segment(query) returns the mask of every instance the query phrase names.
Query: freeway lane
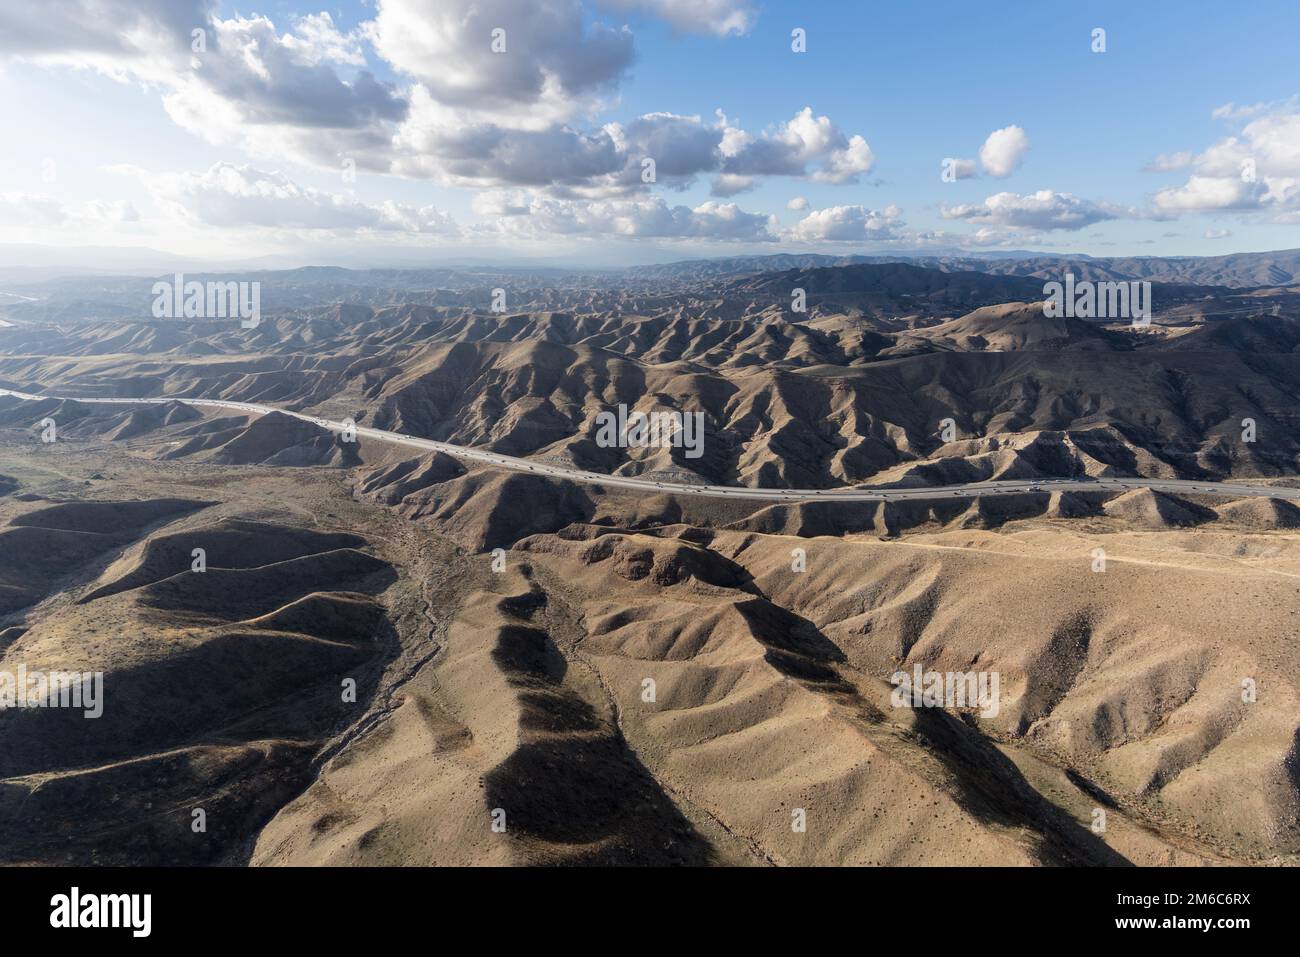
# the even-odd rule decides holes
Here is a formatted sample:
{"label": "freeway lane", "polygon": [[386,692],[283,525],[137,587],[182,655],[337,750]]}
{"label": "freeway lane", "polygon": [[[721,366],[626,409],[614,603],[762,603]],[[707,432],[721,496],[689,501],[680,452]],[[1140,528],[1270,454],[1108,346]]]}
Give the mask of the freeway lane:
{"label": "freeway lane", "polygon": [[[806,489],[768,489],[665,482],[586,471],[541,463],[480,449],[471,448],[360,426],[356,427],[357,436],[426,451],[441,452],[462,461],[475,462],[499,468],[580,483],[630,489],[651,494],[670,494],[776,502],[864,502],[932,500],[957,497],[966,498],[1058,491],[1123,491],[1142,488],[1179,494],[1200,494],[1231,498],[1272,497],[1300,501],[1300,489],[1192,480],[1131,478],[1002,480],[919,488],[885,488],[865,486],[830,490]],[[338,433],[346,428],[344,423],[258,404],[219,400],[178,398],[97,398],[36,395],[0,388],[0,394],[30,401],[46,400],[73,401],[89,404],[145,405],[175,402],[201,408],[212,408],[263,415],[276,411]]]}

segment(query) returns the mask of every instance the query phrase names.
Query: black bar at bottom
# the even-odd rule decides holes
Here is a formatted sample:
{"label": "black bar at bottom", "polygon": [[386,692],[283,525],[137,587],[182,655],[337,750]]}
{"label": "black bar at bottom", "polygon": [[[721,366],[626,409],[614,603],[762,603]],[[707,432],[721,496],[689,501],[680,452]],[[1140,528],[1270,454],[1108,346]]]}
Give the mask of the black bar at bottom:
{"label": "black bar at bottom", "polygon": [[[732,945],[747,939],[769,942],[774,931],[857,936],[863,943],[922,938],[991,942],[1015,930],[1046,931],[1062,942],[1132,938],[1148,942],[1197,936],[1228,945],[1255,931],[1283,932],[1294,924],[1295,875],[1289,868],[1153,869],[744,869],[720,870],[360,869],[124,869],[0,868],[0,922],[7,945],[38,937],[115,940],[130,946],[149,942],[221,944],[365,945],[396,944],[395,934],[447,944],[446,931],[473,936],[489,947],[504,939],[616,941],[678,937],[679,943],[715,937]],[[119,927],[70,927],[74,887],[78,906],[77,923],[118,923]],[[146,937],[144,898],[119,895],[149,895]]]}

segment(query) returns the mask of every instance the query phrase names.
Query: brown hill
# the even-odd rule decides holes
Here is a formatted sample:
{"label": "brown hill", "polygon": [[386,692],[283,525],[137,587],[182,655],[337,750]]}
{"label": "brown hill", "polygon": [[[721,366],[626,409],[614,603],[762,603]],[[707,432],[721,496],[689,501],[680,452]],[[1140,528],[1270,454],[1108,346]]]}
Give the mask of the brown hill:
{"label": "brown hill", "polygon": [[1124,351],[1132,348],[1132,342],[1121,334],[1110,332],[1097,324],[1073,318],[1052,318],[1044,315],[1042,302],[1010,303],[978,309],[960,318],[909,333],[909,338],[926,341],[943,350],[981,352],[1086,350],[1099,351]]}
{"label": "brown hill", "polygon": [[213,463],[225,465],[241,465],[256,464],[287,467],[329,466],[339,467],[358,464],[360,460],[355,442],[344,442],[341,436],[308,422],[276,412],[254,418],[247,427],[215,450],[209,458]]}
{"label": "brown hill", "polygon": [[[387,562],[353,549],[321,551],[355,536],[336,536],[290,525],[231,519],[219,525],[196,526],[137,543],[132,572],[84,604],[64,604],[39,615],[0,649],[0,670],[102,672],[100,714],[88,721],[81,709],[20,707],[0,711],[0,834],[4,834],[0,859],[10,863],[39,859],[72,863],[211,863],[239,853],[250,832],[309,781],[312,758],[330,736],[364,710],[395,642],[380,596],[394,577]],[[172,574],[164,559],[183,543],[204,542],[214,555],[241,568],[189,571]],[[204,808],[207,828],[200,840],[190,839],[193,807]],[[356,705],[340,694],[345,678],[356,684]],[[275,562],[286,551],[304,552],[300,557]],[[48,530],[34,523],[19,530]]]}

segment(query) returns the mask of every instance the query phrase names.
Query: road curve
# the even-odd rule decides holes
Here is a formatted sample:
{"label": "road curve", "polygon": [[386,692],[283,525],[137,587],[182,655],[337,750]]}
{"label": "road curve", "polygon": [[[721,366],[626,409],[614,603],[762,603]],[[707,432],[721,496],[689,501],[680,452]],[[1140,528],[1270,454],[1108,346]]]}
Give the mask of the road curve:
{"label": "road curve", "polygon": [[[479,463],[503,469],[581,483],[627,489],[653,494],[668,494],[776,502],[889,502],[996,496],[1055,491],[1118,492],[1142,488],[1181,494],[1199,494],[1231,498],[1271,497],[1300,501],[1300,489],[1192,480],[1130,478],[1003,480],[917,488],[856,487],[830,490],[808,489],[769,489],[666,482],[586,471],[366,427],[356,426],[357,436],[422,450],[440,452],[463,461]],[[171,397],[157,398],[111,398],[37,395],[0,388],[0,395],[31,401],[73,401],[90,404],[147,405],[173,402],[203,408],[215,408],[261,415],[276,412],[311,423],[336,433],[346,430],[344,423],[255,403]]]}

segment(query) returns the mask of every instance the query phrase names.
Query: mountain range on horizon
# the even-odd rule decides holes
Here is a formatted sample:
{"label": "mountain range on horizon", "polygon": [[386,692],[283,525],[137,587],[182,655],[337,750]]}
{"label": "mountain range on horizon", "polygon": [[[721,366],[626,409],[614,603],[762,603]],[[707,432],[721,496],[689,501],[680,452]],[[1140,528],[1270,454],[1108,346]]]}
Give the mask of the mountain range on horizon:
{"label": "mountain range on horizon", "polygon": [[385,277],[410,284],[459,274],[531,277],[536,284],[583,281],[607,285],[620,280],[694,282],[795,269],[811,269],[898,262],[946,272],[966,271],[1011,276],[1029,276],[1047,279],[1071,273],[1080,279],[1100,281],[1147,281],[1233,287],[1285,286],[1300,283],[1300,249],[1199,256],[1096,257],[1079,254],[1061,255],[1023,251],[976,254],[967,251],[944,254],[923,252],[871,255],[782,254],[676,260],[662,263],[599,269],[549,264],[468,262],[402,267],[301,265],[286,268],[272,257],[235,264],[217,264],[171,257],[153,250],[115,251],[103,264],[95,266],[97,250],[41,250],[41,256],[22,264],[26,247],[0,246],[0,277],[11,290],[28,290],[55,279],[83,277],[110,278],[117,276],[163,277],[176,272],[233,278],[290,278],[295,274],[333,275],[358,284]]}

